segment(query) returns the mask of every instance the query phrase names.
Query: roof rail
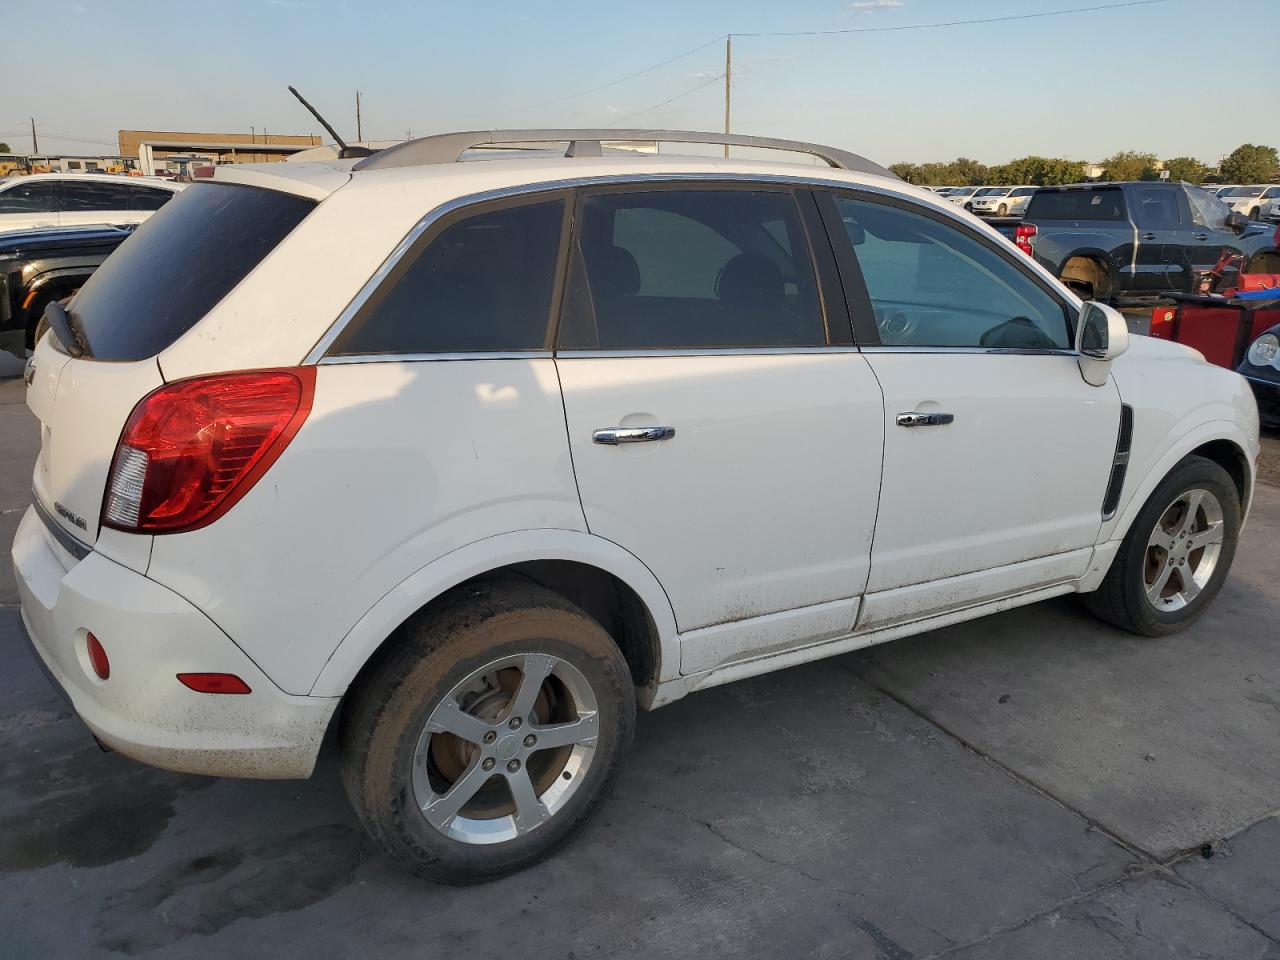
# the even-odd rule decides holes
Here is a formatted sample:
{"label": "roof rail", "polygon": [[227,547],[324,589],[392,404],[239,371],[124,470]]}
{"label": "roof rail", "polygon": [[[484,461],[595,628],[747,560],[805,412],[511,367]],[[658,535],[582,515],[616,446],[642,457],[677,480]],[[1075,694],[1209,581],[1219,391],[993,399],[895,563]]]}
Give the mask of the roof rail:
{"label": "roof rail", "polygon": [[352,168],[359,171],[457,162],[467,150],[490,145],[568,142],[565,157],[602,157],[601,142],[654,142],[693,143],[771,149],[811,155],[826,162],[830,167],[894,178],[893,174],[885,168],[861,156],[835,148],[812,143],[746,135],[658,129],[511,129],[449,133],[419,138],[390,147],[358,161]]}

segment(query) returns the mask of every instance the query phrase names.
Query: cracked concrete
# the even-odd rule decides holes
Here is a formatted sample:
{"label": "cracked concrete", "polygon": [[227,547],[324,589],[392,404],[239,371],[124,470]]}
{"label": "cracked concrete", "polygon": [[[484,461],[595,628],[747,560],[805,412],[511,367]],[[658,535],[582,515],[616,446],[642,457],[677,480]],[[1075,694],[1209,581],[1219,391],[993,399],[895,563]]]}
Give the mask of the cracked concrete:
{"label": "cracked concrete", "polygon": [[[328,749],[310,781],[278,783],[179,777],[99,752],[41,676],[18,640],[15,608],[5,606],[9,528],[27,500],[36,433],[20,402],[19,383],[0,386],[0,763],[0,958],[191,957],[613,957],[1028,958],[1280,958],[1280,822],[1267,815],[1280,807],[1275,634],[1274,529],[1280,522],[1280,494],[1264,490],[1228,592],[1195,631],[1171,642],[1135,641],[1086,619],[1069,602],[1053,603],[697,694],[639,720],[635,749],[613,799],[562,854],[525,873],[480,888],[450,889],[411,880],[363,838],[348,808]],[[1212,858],[1181,853],[1210,840]]]}

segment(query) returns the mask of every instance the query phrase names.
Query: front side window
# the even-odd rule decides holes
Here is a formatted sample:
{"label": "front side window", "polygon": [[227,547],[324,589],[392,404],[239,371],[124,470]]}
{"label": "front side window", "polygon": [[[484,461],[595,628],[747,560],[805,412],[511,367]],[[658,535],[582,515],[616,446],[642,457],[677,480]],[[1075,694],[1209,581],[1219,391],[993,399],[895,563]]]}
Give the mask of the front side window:
{"label": "front side window", "polygon": [[1133,196],[1135,219],[1140,226],[1157,229],[1178,227],[1180,221],[1177,200],[1173,187],[1152,186],[1148,187],[1140,186],[1133,188]]}
{"label": "front side window", "polygon": [[410,250],[328,351],[333,355],[420,354],[529,351],[545,348],[565,202],[558,199],[504,207],[474,214],[450,224],[416,252]]}
{"label": "front side window", "polygon": [[711,189],[675,189],[592,195],[583,200],[558,347],[568,350],[619,350],[761,348],[823,345],[826,337],[814,271],[794,198],[791,192]]}
{"label": "front side window", "polygon": [[1214,193],[1194,186],[1184,186],[1184,191],[1189,203],[1193,224],[1218,229],[1223,229],[1232,210]]}
{"label": "front side window", "polygon": [[891,346],[1045,350],[1070,348],[1070,333],[1064,308],[1051,294],[985,243],[961,230],[918,213],[881,203],[837,196],[835,204],[850,239],[869,294],[882,345]]}
{"label": "front side window", "polygon": [[7,190],[0,192],[0,214],[11,213],[23,214],[53,212],[59,210],[57,183],[46,181],[37,181],[28,183],[19,182]]}

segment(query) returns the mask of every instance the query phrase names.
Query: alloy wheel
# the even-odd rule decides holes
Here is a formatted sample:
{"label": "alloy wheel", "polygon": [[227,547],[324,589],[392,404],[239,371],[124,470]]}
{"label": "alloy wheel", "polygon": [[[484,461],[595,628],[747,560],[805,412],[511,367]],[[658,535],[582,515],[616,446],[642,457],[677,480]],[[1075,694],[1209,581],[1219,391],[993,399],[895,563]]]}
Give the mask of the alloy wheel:
{"label": "alloy wheel", "polygon": [[550,820],[578,792],[594,759],[599,728],[598,702],[584,674],[566,660],[544,653],[527,653],[500,658],[478,668],[454,686],[432,711],[419,738],[413,759],[412,779],[414,799],[427,822],[444,835],[467,844],[487,844],[507,841],[525,835]]}
{"label": "alloy wheel", "polygon": [[1144,563],[1144,588],[1148,601],[1160,612],[1172,612],[1181,610],[1196,599],[1212,578],[1222,551],[1224,532],[1222,506],[1216,496],[1208,490],[1197,488],[1182,492],[1163,512],[1149,538]]}

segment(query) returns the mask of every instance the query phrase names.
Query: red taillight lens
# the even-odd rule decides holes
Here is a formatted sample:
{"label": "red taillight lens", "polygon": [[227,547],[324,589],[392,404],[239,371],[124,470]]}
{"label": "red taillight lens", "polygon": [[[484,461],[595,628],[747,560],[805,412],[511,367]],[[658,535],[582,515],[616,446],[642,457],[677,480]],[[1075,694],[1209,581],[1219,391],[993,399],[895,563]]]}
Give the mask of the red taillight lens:
{"label": "red taillight lens", "polygon": [[314,391],[315,367],[306,367],[221,374],[178,381],[159,388],[138,403],[125,426],[113,460],[103,508],[103,524],[117,529],[159,533],[192,530],[212,522],[233,506],[271,466],[309,415]]}
{"label": "red taillight lens", "polygon": [[178,680],[185,686],[197,692],[216,694],[234,694],[241,695],[251,693],[251,689],[242,679],[235,675],[226,673],[181,673],[176,675]]}
{"label": "red taillight lens", "polygon": [[90,664],[95,674],[102,680],[108,679],[110,675],[110,664],[105,650],[95,636],[90,631],[86,636],[86,647]]}
{"label": "red taillight lens", "polygon": [[1031,239],[1037,235],[1037,227],[1033,224],[1028,224],[1024,223],[1017,226],[1015,230],[1015,245],[1026,254],[1033,255],[1033,249],[1031,243]]}

